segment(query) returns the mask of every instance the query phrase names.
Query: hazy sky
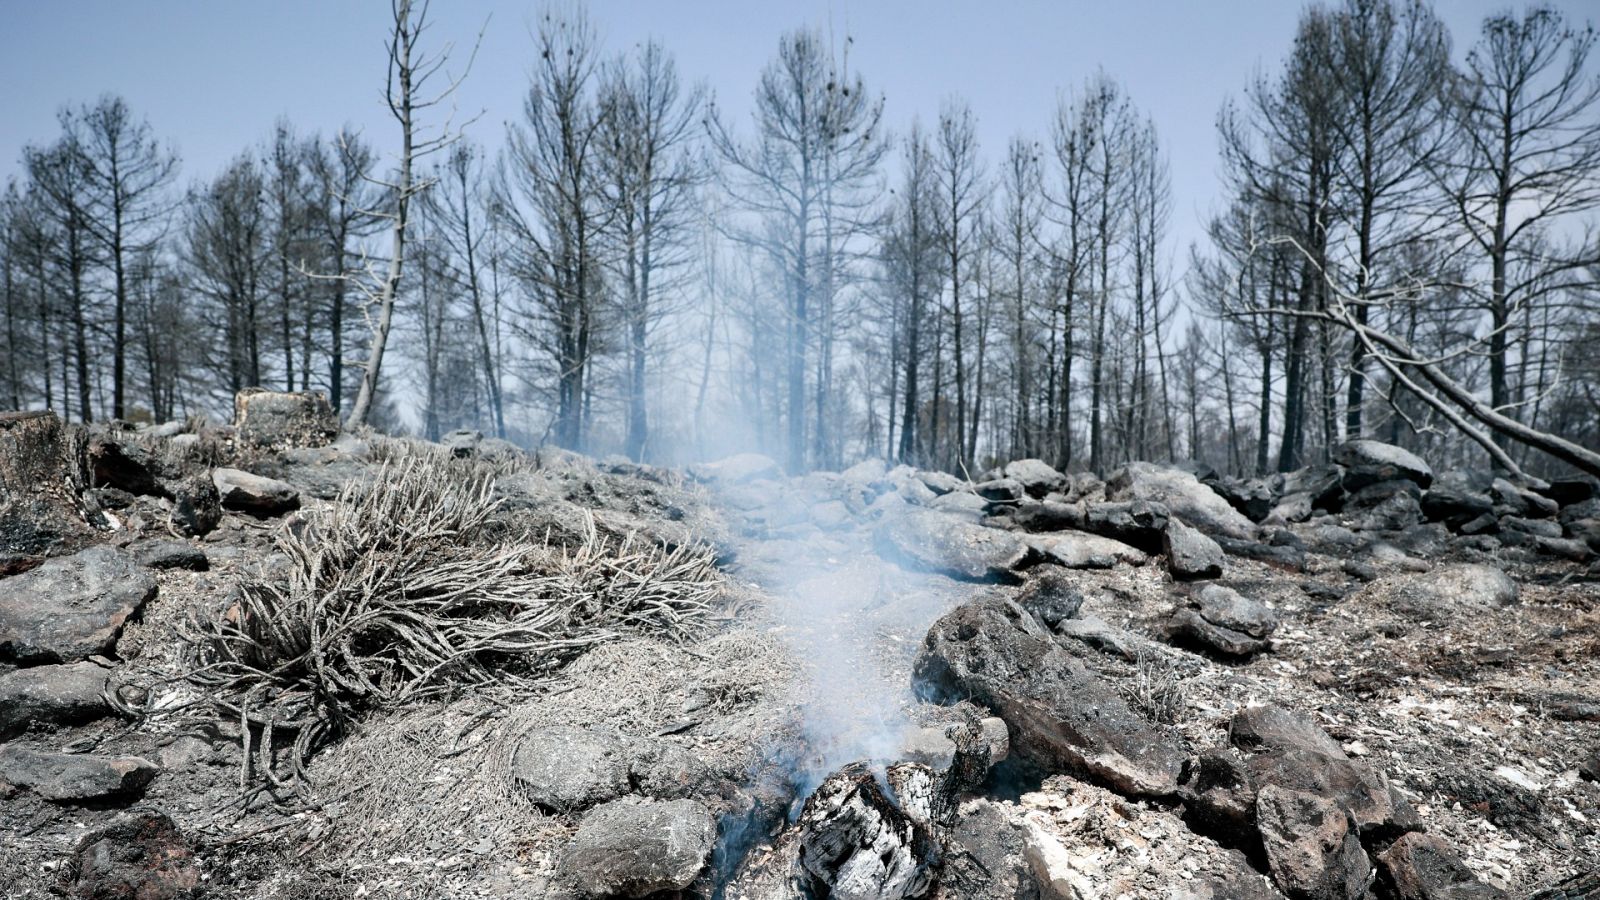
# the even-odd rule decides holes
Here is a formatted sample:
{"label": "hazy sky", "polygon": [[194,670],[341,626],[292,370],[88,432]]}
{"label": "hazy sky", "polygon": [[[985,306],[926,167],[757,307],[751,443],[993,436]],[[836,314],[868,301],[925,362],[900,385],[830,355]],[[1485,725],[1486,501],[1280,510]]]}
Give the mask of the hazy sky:
{"label": "hazy sky", "polygon": [[[1173,183],[1175,256],[1200,233],[1201,218],[1218,203],[1215,116],[1225,97],[1238,92],[1261,66],[1273,71],[1288,50],[1301,4],[1294,2],[1189,2],[1145,0],[943,2],[899,0],[800,2],[749,0],[593,0],[588,9],[609,50],[623,50],[653,35],[675,54],[685,77],[702,80],[727,110],[743,117],[759,71],[772,55],[782,30],[808,23],[854,38],[852,64],[886,99],[889,125],[902,131],[916,114],[933,121],[944,97],[961,93],[975,109],[991,171],[1013,133],[1044,137],[1059,90],[1076,86],[1101,66],[1124,84],[1139,107],[1153,116],[1170,157]],[[183,157],[183,182],[209,176],[231,157],[266,138],[276,117],[287,116],[299,130],[330,132],[348,121],[381,149],[396,143],[382,104],[386,0],[217,0],[70,0],[66,2],[0,1],[0,180],[16,173],[22,145],[54,136],[56,109],[110,91],[121,93]],[[455,40],[460,61],[487,21],[476,63],[458,98],[464,113],[483,113],[468,135],[492,147],[501,146],[506,120],[517,115],[528,80],[535,1],[434,0],[434,43]],[[1497,0],[1441,0],[1437,7],[1451,28],[1459,56],[1474,39],[1484,14],[1507,7]],[[1589,15],[1587,2],[1560,3],[1575,19]]]}

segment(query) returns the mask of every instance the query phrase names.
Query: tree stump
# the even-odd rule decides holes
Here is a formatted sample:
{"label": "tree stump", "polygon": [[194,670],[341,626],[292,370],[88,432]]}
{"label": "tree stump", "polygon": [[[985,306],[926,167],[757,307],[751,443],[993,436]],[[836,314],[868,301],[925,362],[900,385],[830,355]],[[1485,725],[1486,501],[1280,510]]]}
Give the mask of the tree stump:
{"label": "tree stump", "polygon": [[89,482],[86,443],[81,433],[64,425],[54,413],[46,411],[0,412],[0,574],[12,574],[32,568],[47,557],[72,553],[94,542],[106,522],[97,507],[82,494]]}
{"label": "tree stump", "polygon": [[336,437],[339,429],[339,420],[322,391],[280,392],[248,387],[235,396],[234,426],[239,441],[243,444],[260,448],[315,447],[323,446]]}

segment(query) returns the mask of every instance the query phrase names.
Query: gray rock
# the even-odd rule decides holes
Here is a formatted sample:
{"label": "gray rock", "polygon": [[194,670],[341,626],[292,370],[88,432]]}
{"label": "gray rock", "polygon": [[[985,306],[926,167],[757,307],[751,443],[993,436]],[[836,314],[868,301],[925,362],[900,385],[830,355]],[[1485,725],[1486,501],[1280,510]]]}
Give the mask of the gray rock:
{"label": "gray rock", "polygon": [[1518,516],[1532,518],[1546,518],[1556,516],[1560,509],[1555,502],[1533,490],[1515,484],[1504,478],[1494,478],[1488,493],[1494,502],[1494,512],[1499,516]]}
{"label": "gray rock", "polygon": [[1269,704],[1242,709],[1229,721],[1229,739],[1234,746],[1248,752],[1264,752],[1302,750],[1321,753],[1338,758],[1347,757],[1342,746],[1305,715],[1276,705]]}
{"label": "gray rock", "polygon": [[1241,632],[1256,638],[1267,638],[1276,628],[1279,622],[1276,613],[1261,603],[1244,597],[1234,590],[1221,585],[1207,585],[1200,592],[1198,598],[1200,602],[1199,614],[1205,620],[1215,625]]}
{"label": "gray rock", "polygon": [[1163,548],[1168,560],[1169,571],[1174,578],[1181,580],[1216,578],[1222,576],[1225,559],[1223,551],[1217,542],[1174,517],[1169,519],[1164,533]]}
{"label": "gray rock", "polygon": [[125,797],[140,793],[161,770],[154,764],[139,757],[112,757],[96,755],[36,752],[12,746],[0,747],[0,781],[33,792],[50,801],[76,802]]}
{"label": "gray rock", "polygon": [[513,755],[511,771],[516,783],[534,804],[553,812],[574,812],[636,792],[651,797],[670,799],[692,796],[706,787],[712,778],[705,764],[691,753],[665,740],[631,737],[611,729],[571,726],[551,726],[533,730],[522,737]]}
{"label": "gray rock", "polygon": [[212,477],[223,507],[261,517],[275,516],[300,508],[299,492],[288,483],[232,468],[217,468],[212,471]]}
{"label": "gray rock", "polygon": [[973,492],[978,496],[991,503],[1001,504],[1014,503],[1023,499],[1026,495],[1023,485],[1018,481],[1007,478],[1002,478],[978,483],[973,486]]}
{"label": "gray rock", "polygon": [[[1365,484],[1397,478],[1403,478],[1414,482],[1425,489],[1433,482],[1433,470],[1421,459],[1411,452],[1396,446],[1372,440],[1353,440],[1335,447],[1332,454],[1333,460],[1347,469],[1344,486],[1347,491],[1357,490]],[[1357,483],[1352,485],[1352,474],[1358,474]]]}
{"label": "gray rock", "polygon": [[1280,889],[1292,900],[1358,900],[1365,895],[1370,879],[1371,865],[1347,811],[1331,800],[1312,794],[1268,785],[1260,790],[1257,800],[1257,823],[1271,876]]}
{"label": "gray rock", "polygon": [[651,801],[619,800],[597,807],[584,816],[571,843],[562,851],[556,878],[569,883],[590,897],[642,898],[659,892],[681,890],[693,883],[709,857],[716,838],[716,824],[709,810],[693,800]]}
{"label": "gray rock", "polygon": [[1409,619],[1437,621],[1472,612],[1496,609],[1517,603],[1520,592],[1517,583],[1504,572],[1496,568],[1477,564],[1459,564],[1436,567],[1432,572],[1387,575],[1365,585],[1352,599],[1381,606]]}
{"label": "gray rock", "polygon": [[1083,616],[1060,622],[1055,630],[1059,636],[1085,645],[1099,652],[1112,654],[1133,662],[1140,655],[1135,638],[1126,631],[1115,627],[1095,616]]}
{"label": "gray rock", "polygon": [[1126,793],[1150,796],[1172,795],[1184,757],[1174,733],[1151,725],[1129,707],[1121,695],[1060,646],[1028,612],[996,595],[962,605],[938,620],[928,632],[915,664],[915,684],[924,698],[948,700],[970,699],[991,709],[1009,724],[1014,752],[1052,770],[1069,769],[1089,774]]}
{"label": "gray rock", "polygon": [[234,422],[235,433],[241,442],[259,447],[315,447],[325,445],[339,433],[339,420],[322,391],[282,392],[250,388],[239,392],[235,397]]}
{"label": "gray rock", "polygon": [[933,497],[924,504],[929,508],[936,511],[960,514],[968,518],[974,519],[987,511],[991,502],[971,490],[957,490]]}
{"label": "gray rock", "polygon": [[1161,503],[1174,515],[1207,534],[1219,534],[1243,540],[1254,539],[1256,526],[1213,490],[1200,482],[1190,473],[1145,462],[1134,462],[1115,473],[1107,482],[1107,499],[1113,501],[1142,500]]}
{"label": "gray rock", "polygon": [[1112,568],[1119,564],[1142,565],[1149,559],[1143,551],[1115,539],[1082,532],[1059,532],[1050,534],[1021,534],[1019,539],[1047,562],[1069,569],[1101,569]]}
{"label": "gray rock", "polygon": [[186,542],[178,540],[159,540],[137,546],[137,559],[140,564],[148,568],[161,570],[182,569],[193,571],[205,571],[209,569],[209,560],[204,551]]}
{"label": "gray rock", "polygon": [[131,810],[83,836],[75,850],[73,895],[86,900],[175,900],[200,896],[201,871],[188,844],[169,817],[158,810],[146,807]]}
{"label": "gray rock", "polygon": [[1003,469],[1003,476],[1020,484],[1028,495],[1037,498],[1041,498],[1068,485],[1068,478],[1053,467],[1039,459],[1023,459],[1010,462]]}
{"label": "gray rock", "polygon": [[131,555],[117,548],[102,545],[48,561],[31,571],[0,581],[0,657],[28,664],[73,661],[97,654],[111,654],[125,622],[156,594],[156,581],[138,566]]}
{"label": "gray rock", "polygon": [[1414,832],[1403,835],[1377,857],[1382,882],[1394,900],[1502,900],[1507,894],[1479,880],[1449,845],[1437,837],[1426,833]]}
{"label": "gray rock", "polygon": [[25,730],[30,723],[75,724],[99,718],[111,712],[103,696],[109,674],[108,670],[90,661],[61,665],[46,665],[16,670],[0,676],[0,740],[7,739]]}
{"label": "gray rock", "polygon": [[910,508],[880,524],[875,530],[875,543],[880,556],[908,568],[937,572],[957,578],[973,580],[1011,580],[1015,577],[1012,573],[1028,556],[1029,548],[1010,533],[980,525],[956,516],[929,510]]}

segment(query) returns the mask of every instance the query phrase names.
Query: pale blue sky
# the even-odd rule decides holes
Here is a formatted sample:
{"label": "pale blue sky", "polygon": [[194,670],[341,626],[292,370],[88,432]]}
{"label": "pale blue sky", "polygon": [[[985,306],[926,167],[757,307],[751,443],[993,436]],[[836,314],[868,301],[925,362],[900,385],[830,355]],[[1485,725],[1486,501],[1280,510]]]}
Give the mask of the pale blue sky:
{"label": "pale blue sky", "polygon": [[[1174,195],[1174,253],[1200,235],[1200,220],[1218,202],[1215,115],[1225,97],[1238,92],[1260,65],[1274,70],[1289,47],[1301,3],[1152,0],[1109,2],[910,2],[903,0],[809,2],[594,0],[588,6],[609,50],[622,50],[652,35],[674,53],[685,76],[703,80],[730,112],[744,112],[757,76],[783,30],[810,22],[854,38],[853,65],[886,100],[889,123],[900,131],[917,115],[933,120],[943,97],[959,92],[977,112],[986,155],[996,161],[1014,132],[1044,137],[1059,89],[1078,85],[1099,66],[1119,80],[1156,122],[1171,159]],[[391,147],[394,132],[381,104],[387,0],[272,0],[268,2],[129,0],[0,1],[0,180],[15,173],[22,144],[52,138],[57,108],[111,91],[120,92],[183,155],[183,182],[208,176],[231,157],[267,136],[276,117],[286,114],[301,131],[329,131],[352,122],[379,148]],[[484,113],[468,134],[497,148],[527,86],[531,25],[539,4],[512,0],[434,0],[435,41],[456,40],[461,60],[483,22],[489,22],[474,69],[459,97],[464,111]],[[1483,15],[1508,6],[1497,0],[1442,0],[1437,7],[1453,31],[1458,55],[1474,40]],[[1576,19],[1591,14],[1587,2],[1560,3]]]}

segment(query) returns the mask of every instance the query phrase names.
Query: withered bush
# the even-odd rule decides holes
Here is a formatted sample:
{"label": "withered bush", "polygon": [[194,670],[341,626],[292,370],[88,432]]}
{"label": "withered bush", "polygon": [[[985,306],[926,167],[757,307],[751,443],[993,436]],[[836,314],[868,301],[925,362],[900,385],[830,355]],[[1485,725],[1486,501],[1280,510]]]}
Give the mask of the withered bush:
{"label": "withered bush", "polygon": [[1170,661],[1150,653],[1142,653],[1138,656],[1133,676],[1124,683],[1123,694],[1130,705],[1153,723],[1170,725],[1178,722],[1186,706],[1186,692],[1178,670]]}
{"label": "withered bush", "polygon": [[719,582],[709,554],[696,547],[666,551],[628,539],[608,543],[589,521],[572,546],[504,530],[495,520],[491,478],[479,467],[430,455],[400,456],[378,468],[372,480],[348,484],[337,502],[280,531],[275,543],[289,566],[241,583],[236,602],[211,618],[193,622],[187,636],[196,658],[188,680],[203,692],[212,710],[239,721],[246,745],[243,779],[253,769],[276,785],[284,785],[275,769],[275,748],[284,749],[296,777],[311,752],[367,709],[433,698],[475,685],[512,684],[541,678],[599,643],[630,634],[682,641],[706,628]]}

